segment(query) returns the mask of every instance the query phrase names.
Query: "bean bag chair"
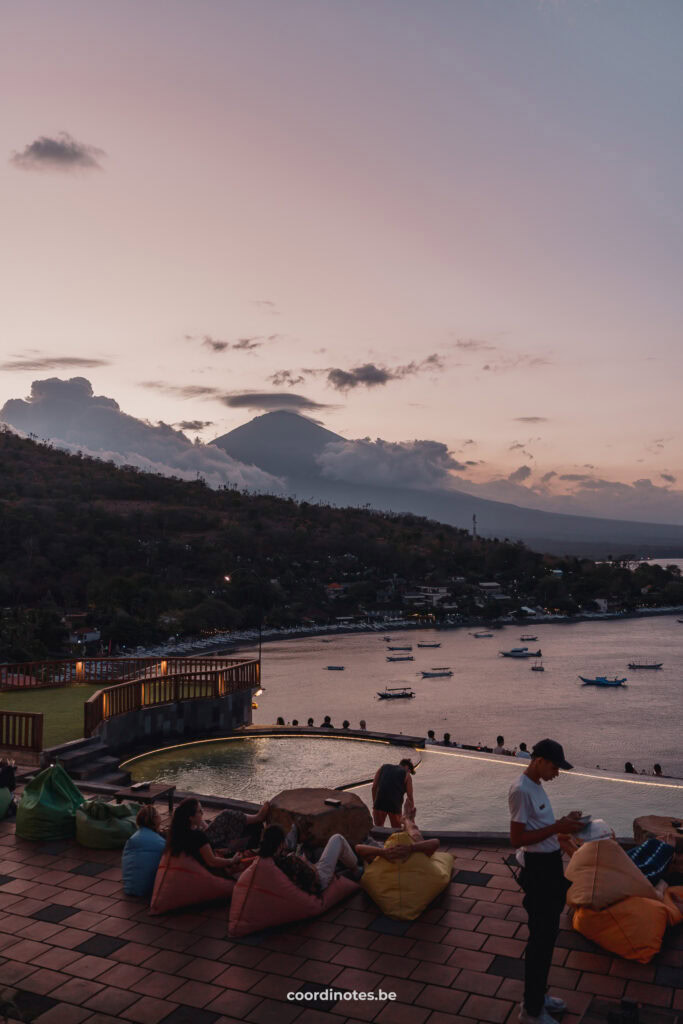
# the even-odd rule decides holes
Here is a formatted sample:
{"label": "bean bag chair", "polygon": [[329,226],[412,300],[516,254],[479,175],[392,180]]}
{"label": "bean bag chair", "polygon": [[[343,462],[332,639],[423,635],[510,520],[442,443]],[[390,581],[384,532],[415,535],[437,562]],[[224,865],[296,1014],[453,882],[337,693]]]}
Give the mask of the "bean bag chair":
{"label": "bean bag chair", "polygon": [[96,797],[83,803],[76,813],[76,838],[78,843],[85,847],[96,849],[121,849],[137,829],[135,818],[140,808],[139,804],[130,802],[110,803]]}
{"label": "bean bag chair", "polygon": [[586,906],[598,911],[621,901],[628,897],[639,897],[656,900],[658,896],[653,886],[616,841],[611,838],[584,844],[572,857],[565,872],[566,876],[572,884],[567,893],[567,903],[573,907]]}
{"label": "bean bag chair", "polygon": [[156,874],[167,843],[162,836],[147,827],[141,827],[128,840],[125,845],[122,858],[122,873],[124,893],[129,896],[148,899],[152,896]]}
{"label": "bean bag chair", "polygon": [[[438,852],[429,857],[424,852],[413,853],[405,862],[390,862],[378,857],[366,866],[361,882],[362,887],[385,915],[400,920],[416,920],[424,910],[450,883],[453,867],[453,856],[444,852]],[[394,833],[385,841],[385,847],[397,845],[411,845],[410,837],[405,833]]]}
{"label": "bean bag chair", "polygon": [[29,840],[61,840],[75,837],[75,819],[76,811],[84,801],[84,797],[74,784],[65,769],[58,763],[43,770],[30,781],[25,788],[17,809],[16,822],[16,834],[21,838]]}
{"label": "bean bag chair", "polygon": [[160,914],[185,907],[217,900],[229,900],[235,887],[234,880],[221,877],[213,874],[193,857],[186,854],[172,856],[164,850],[155,878],[150,908],[151,914]]}
{"label": "bean bag chair", "polygon": [[639,897],[629,897],[601,910],[594,910],[586,906],[579,907],[573,914],[573,928],[606,950],[623,958],[646,964],[660,951],[666,928],[683,920],[683,915],[672,899],[659,900]]}
{"label": "bean bag chair", "polygon": [[12,804],[13,796],[12,792],[8,788],[4,787],[0,789],[0,821],[4,818]]}
{"label": "bean bag chair", "polygon": [[336,877],[324,891],[321,897],[310,894],[297,887],[275,864],[271,858],[258,858],[240,876],[235,886],[230,908],[228,933],[230,937],[238,938],[263,929],[306,919],[319,915],[358,889],[357,883],[345,877]]}
{"label": "bean bag chair", "polygon": [[655,838],[651,838],[628,851],[627,855],[649,880],[654,885],[664,876],[675,854],[675,847]]}

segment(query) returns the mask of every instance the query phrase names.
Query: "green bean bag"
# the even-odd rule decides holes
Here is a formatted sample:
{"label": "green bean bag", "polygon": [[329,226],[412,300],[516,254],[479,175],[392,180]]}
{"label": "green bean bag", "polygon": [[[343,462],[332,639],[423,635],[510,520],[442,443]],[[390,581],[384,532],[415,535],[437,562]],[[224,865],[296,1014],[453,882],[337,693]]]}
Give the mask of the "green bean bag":
{"label": "green bean bag", "polygon": [[136,817],[141,805],[132,802],[110,803],[96,797],[82,804],[76,812],[76,838],[78,843],[85,847],[97,849],[115,849],[122,848],[128,840],[137,830]]}
{"label": "green bean bag", "polygon": [[7,788],[3,786],[0,790],[0,821],[4,818],[12,801],[13,793]]}
{"label": "green bean bag", "polygon": [[54,840],[72,838],[75,833],[75,816],[77,808],[84,802],[84,798],[63,767],[58,763],[43,770],[27,784],[17,808],[16,823],[16,835],[23,839],[34,840]]}

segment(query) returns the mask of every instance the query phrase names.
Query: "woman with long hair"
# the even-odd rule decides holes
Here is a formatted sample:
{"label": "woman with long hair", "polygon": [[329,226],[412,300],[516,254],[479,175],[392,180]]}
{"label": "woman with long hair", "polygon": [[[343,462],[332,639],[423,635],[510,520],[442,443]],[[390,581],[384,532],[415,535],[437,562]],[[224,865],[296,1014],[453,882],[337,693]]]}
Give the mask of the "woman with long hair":
{"label": "woman with long hair", "polygon": [[212,848],[204,826],[203,810],[197,798],[187,798],[180,803],[174,812],[168,835],[167,848],[171,856],[186,854],[193,857],[206,868],[214,872],[231,872],[239,865],[240,853],[228,858],[217,855]]}

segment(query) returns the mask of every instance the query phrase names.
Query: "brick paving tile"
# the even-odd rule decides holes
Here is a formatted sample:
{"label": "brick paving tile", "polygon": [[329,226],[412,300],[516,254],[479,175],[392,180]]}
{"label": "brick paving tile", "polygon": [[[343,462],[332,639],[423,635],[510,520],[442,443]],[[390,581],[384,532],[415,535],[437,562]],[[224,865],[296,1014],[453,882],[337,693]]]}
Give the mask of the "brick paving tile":
{"label": "brick paving tile", "polygon": [[[336,1024],[341,1024],[341,1020],[345,1018],[353,1022],[358,1021],[369,1022],[373,1021],[386,1006],[384,1002],[360,1002],[354,1001],[335,1004],[330,1011],[330,1020]],[[392,1007],[396,1004],[391,1003]]]}
{"label": "brick paving tile", "polygon": [[672,988],[632,980],[627,983],[624,998],[638,1002],[665,1007],[670,1007],[672,1002],[673,992]]}
{"label": "brick paving tile", "polygon": [[[501,982],[500,986],[497,992],[497,998],[507,1000],[512,1000],[514,1004],[518,1004],[522,1002],[524,986],[523,981],[513,978],[504,978]],[[516,1012],[518,1012],[518,1006],[513,1008],[511,1021],[516,1021]],[[556,994],[554,989],[553,994]]]}
{"label": "brick paving tile", "polygon": [[511,906],[522,906],[523,895],[522,892],[518,890],[514,891],[502,890],[498,890],[497,895],[497,902]]}
{"label": "brick paving tile", "polygon": [[340,951],[333,959],[332,963],[349,967],[354,967],[360,969],[368,969],[377,959],[380,954],[375,950],[352,947],[343,947]]}
{"label": "brick paving tile", "polygon": [[592,997],[590,994],[553,986],[551,992],[552,995],[563,999],[566,1003],[569,1011],[573,1014],[583,1015],[592,1001]]}
{"label": "brick paving tile", "polygon": [[398,920],[382,914],[375,917],[369,926],[370,930],[389,936],[403,936],[407,931],[411,922]]}
{"label": "brick paving tile", "polygon": [[188,963],[179,969],[178,974],[182,977],[189,978],[200,981],[213,982],[218,975],[225,971],[225,966],[223,963],[201,958],[190,959]]}
{"label": "brick paving tile", "polygon": [[117,963],[100,976],[99,980],[106,985],[112,985],[125,989],[129,988],[149,974],[149,971],[131,964]]}
{"label": "brick paving tile", "polygon": [[223,987],[243,991],[248,991],[266,976],[264,972],[251,969],[236,965],[227,968],[223,967],[222,972],[215,979],[216,984]]}
{"label": "brick paving tile", "polygon": [[303,981],[282,976],[266,975],[263,979],[255,984],[250,990],[250,994],[257,995],[272,999],[278,999],[286,1002],[288,993],[296,992],[302,986]]}
{"label": "brick paving tile", "polygon": [[520,927],[518,922],[501,919],[494,917],[484,917],[477,926],[476,930],[484,933],[509,938],[514,937]]}
{"label": "brick paving tile", "polygon": [[139,981],[134,983],[130,986],[130,990],[141,995],[147,995],[162,999],[169,997],[184,983],[184,979],[175,975],[162,972],[152,971]]}
{"label": "brick paving tile", "polygon": [[380,953],[386,953],[401,956],[408,954],[415,944],[415,940],[404,936],[390,935],[383,934],[376,937],[372,943],[370,949],[378,951]]}
{"label": "brick paving tile", "polygon": [[572,968],[582,971],[589,971],[595,973],[608,973],[611,965],[611,958],[605,955],[576,951],[570,951],[566,960],[566,966]]}
{"label": "brick paving tile", "polygon": [[370,925],[377,917],[376,913],[348,910],[344,910],[335,918],[335,922],[339,925],[347,925],[353,927],[364,928]]}
{"label": "brick paving tile", "polygon": [[30,962],[37,957],[49,950],[51,946],[28,939],[24,939],[4,949],[4,954],[13,960],[21,962]]}
{"label": "brick paving tile", "polygon": [[215,999],[221,994],[222,989],[216,985],[198,981],[180,979],[182,983],[180,987],[175,990],[172,997],[174,1001],[187,1005],[202,1008]]}
{"label": "brick paving tile", "polygon": [[397,1001],[405,1004],[414,1002],[425,986],[423,982],[392,976],[385,976],[379,983],[379,989],[385,992],[392,992],[396,994]]}
{"label": "brick paving tile", "polygon": [[375,934],[362,928],[348,926],[341,929],[336,937],[336,941],[340,944],[347,946],[368,947],[375,938]]}
{"label": "brick paving tile", "polygon": [[445,963],[452,952],[452,947],[441,943],[425,941],[418,941],[414,945],[411,951],[411,957],[420,961],[425,961],[433,963]]}
{"label": "brick paving tile", "polygon": [[297,1024],[330,1024],[330,1018],[326,1012],[310,1008],[306,1008],[297,1019]]}
{"label": "brick paving tile", "polygon": [[206,1007],[207,1010],[231,1016],[243,1021],[247,1016],[261,1001],[261,997],[238,991],[226,989]]}
{"label": "brick paving tile", "polygon": [[157,1024],[171,1013],[175,1008],[175,1004],[151,997],[145,996],[121,1011],[120,1016],[125,1019],[134,1021],[138,1024]]}
{"label": "brick paving tile", "polygon": [[493,954],[485,953],[475,950],[456,948],[447,961],[448,966],[457,967],[463,969],[470,969],[484,972],[488,970],[494,959]]}
{"label": "brick paving tile", "polygon": [[68,982],[61,987],[59,991],[59,996],[61,1000],[79,1005],[84,1003],[102,990],[104,986],[97,982],[85,979],[72,978]]}
{"label": "brick paving tile", "polygon": [[674,994],[673,1005],[673,1009],[683,1010],[683,989],[677,989]]}
{"label": "brick paving tile", "polygon": [[139,999],[139,994],[134,992],[129,992],[113,987],[107,987],[95,995],[84,1004],[88,1008],[92,1011],[104,1013],[108,1013],[115,1016]]}
{"label": "brick paving tile", "polygon": [[484,951],[493,953],[497,955],[502,955],[516,957],[522,956],[526,947],[526,943],[515,939],[505,938],[494,936],[489,936],[486,941],[483,947]]}
{"label": "brick paving tile", "polygon": [[501,977],[516,979],[524,978],[524,961],[518,958],[507,957],[503,956],[495,956],[487,969],[487,973]]}
{"label": "brick paving tile", "polygon": [[[507,919],[512,919],[511,912],[515,908],[511,908],[502,903],[478,900],[473,903],[471,912],[475,915],[481,916],[486,918]],[[522,909],[522,918],[526,921],[526,912]]]}
{"label": "brick paving tile", "polygon": [[509,1013],[512,1005],[509,1001],[477,995],[470,995],[462,1007],[462,1016],[468,1016],[480,1021],[492,1022],[490,1024],[503,1024]]}
{"label": "brick paving tile", "polygon": [[[658,957],[655,963],[645,964],[640,964],[633,961],[629,961],[618,959],[611,959],[609,973],[614,976],[634,980],[646,982],[654,982],[657,968],[656,965],[660,959]],[[663,980],[662,984],[668,983]]]}
{"label": "brick paving tile", "polygon": [[434,1010],[455,1014],[459,1012],[469,995],[468,992],[453,988],[434,985],[427,985],[416,999],[416,1004]]}
{"label": "brick paving tile", "polygon": [[134,964],[138,966],[147,965],[147,961],[156,956],[159,952],[156,948],[142,944],[124,941],[124,944],[114,950],[109,954],[109,958],[118,962]]}
{"label": "brick paving tile", "polygon": [[[330,961],[343,947],[338,943],[318,939],[310,938],[303,941],[300,946],[296,946],[296,954],[303,957],[325,961]],[[290,943],[290,949],[294,947]]]}
{"label": "brick paving tile", "polygon": [[[655,979],[656,983],[661,985],[683,989],[683,968],[671,967],[665,965],[661,965],[657,968]],[[645,979],[633,979],[636,980],[647,980]]]}
{"label": "brick paving tile", "polygon": [[343,969],[341,965],[324,963],[319,961],[306,961],[295,973],[295,977],[304,981],[315,983],[325,986],[330,985]]}
{"label": "brick paving tile", "polygon": [[66,965],[71,963],[81,955],[72,950],[56,948],[51,948],[48,952],[33,960],[32,964],[37,967],[43,967],[58,971],[63,969]]}
{"label": "brick paving tile", "polygon": [[433,1011],[428,1019],[427,1024],[475,1024],[471,1018],[466,1018],[456,1014],[446,1013],[439,1011]]}
{"label": "brick paving tile", "polygon": [[373,965],[373,971],[398,977],[403,977],[410,974],[414,968],[418,965],[419,961],[413,958],[404,956],[397,956],[390,954],[381,954]]}
{"label": "brick paving tile", "polygon": [[480,917],[469,912],[463,912],[450,910],[445,912],[441,920],[440,924],[448,928],[467,930],[472,931],[476,928],[480,921]]}
{"label": "brick paving tile", "polygon": [[483,946],[487,938],[485,934],[472,931],[465,931],[461,929],[449,929],[449,930],[443,941],[448,945],[463,948],[478,950]]}
{"label": "brick paving tile", "polygon": [[495,996],[501,984],[501,977],[494,974],[479,972],[466,969],[463,969],[458,976],[455,986],[460,990],[471,993],[487,996]]}
{"label": "brick paving tile", "polygon": [[48,941],[50,937],[60,930],[60,925],[51,923],[44,921],[33,921],[17,932],[17,937],[32,939],[38,941]]}
{"label": "brick paving tile", "polygon": [[437,943],[441,941],[446,933],[447,929],[444,925],[423,924],[420,920],[412,923],[406,932],[406,937],[410,937],[416,940]]}
{"label": "brick paving tile", "polygon": [[446,909],[459,911],[467,913],[471,911],[475,905],[477,901],[473,899],[454,895],[450,895],[446,902]]}
{"label": "brick paving tile", "polygon": [[335,980],[335,987],[349,990],[368,991],[373,991],[378,987],[383,975],[378,973],[350,968],[346,968],[339,974]]}
{"label": "brick paving tile", "polygon": [[290,1004],[268,999],[264,999],[247,1015],[246,1020],[255,1024],[291,1024],[301,1013],[300,1005]]}
{"label": "brick paving tile", "polygon": [[53,1007],[34,1019],[34,1024],[79,1024],[91,1016],[90,1011],[82,1007],[70,1005],[62,1003],[59,1003]]}
{"label": "brick paving tile", "polygon": [[102,957],[87,955],[83,955],[78,959],[67,965],[64,968],[65,973],[78,977],[88,979],[95,979],[106,970],[116,966],[115,962]]}
{"label": "brick paving tile", "polygon": [[381,1024],[424,1024],[429,1015],[429,1010],[418,1006],[398,1003],[394,1003],[382,1009],[376,1019]]}
{"label": "brick paving tile", "polygon": [[[243,946],[235,946],[230,948],[219,958],[222,963],[232,963],[243,966],[253,967],[263,960],[268,953],[258,948]],[[211,956],[210,952],[205,955]]]}
{"label": "brick paving tile", "polygon": [[184,950],[180,951],[190,957],[199,956],[212,959],[222,959],[224,955],[233,948],[233,944],[224,940],[216,939],[203,939]]}
{"label": "brick paving tile", "polygon": [[60,932],[55,934],[51,939],[51,944],[68,949],[72,949],[92,936],[87,932],[64,926]]}
{"label": "brick paving tile", "polygon": [[95,1013],[87,1018],[86,1024],[120,1024],[120,1017],[114,1017],[104,1013]]}
{"label": "brick paving tile", "polygon": [[[179,970],[192,960],[187,955],[168,951],[163,951],[150,946],[139,946],[131,942],[131,947],[150,951],[150,955],[144,961],[145,969],[162,971],[172,973]],[[143,959],[124,959],[119,955],[126,952],[128,947],[123,947],[113,958],[143,966]]]}
{"label": "brick paving tile", "polygon": [[569,989],[575,989],[580,976],[579,972],[565,967],[551,966],[548,977],[549,984]]}
{"label": "brick paving tile", "polygon": [[447,966],[442,964],[425,962],[421,962],[415,970],[411,973],[411,978],[429,984],[444,986],[448,987],[454,982],[459,972],[459,968]]}
{"label": "brick paving tile", "polygon": [[305,958],[282,953],[272,953],[265,958],[258,967],[265,972],[271,971],[278,974],[292,974],[303,962]]}
{"label": "brick paving tile", "polygon": [[50,994],[54,989],[70,980],[70,977],[56,971],[45,969],[40,969],[33,972],[22,980],[21,989],[41,994]]}
{"label": "brick paving tile", "polygon": [[625,980],[610,976],[585,973],[580,978],[578,988],[580,991],[589,992],[593,994],[613,998],[621,998],[626,984]]}
{"label": "brick paving tile", "polygon": [[315,920],[296,927],[296,934],[306,938],[318,939],[324,941],[334,941],[341,930],[341,927],[330,922],[320,921]]}

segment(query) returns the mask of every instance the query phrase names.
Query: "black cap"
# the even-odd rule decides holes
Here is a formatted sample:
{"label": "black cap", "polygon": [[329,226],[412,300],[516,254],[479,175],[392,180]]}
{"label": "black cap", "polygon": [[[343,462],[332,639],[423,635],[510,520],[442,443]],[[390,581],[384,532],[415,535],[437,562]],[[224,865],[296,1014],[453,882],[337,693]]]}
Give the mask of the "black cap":
{"label": "black cap", "polygon": [[407,768],[411,774],[415,775],[415,766],[411,759],[406,758],[401,760],[400,765]]}
{"label": "black cap", "polygon": [[549,760],[559,768],[565,770],[570,770],[574,767],[565,758],[563,748],[559,742],[546,738],[535,744],[532,750],[532,758],[537,757],[543,758]]}

